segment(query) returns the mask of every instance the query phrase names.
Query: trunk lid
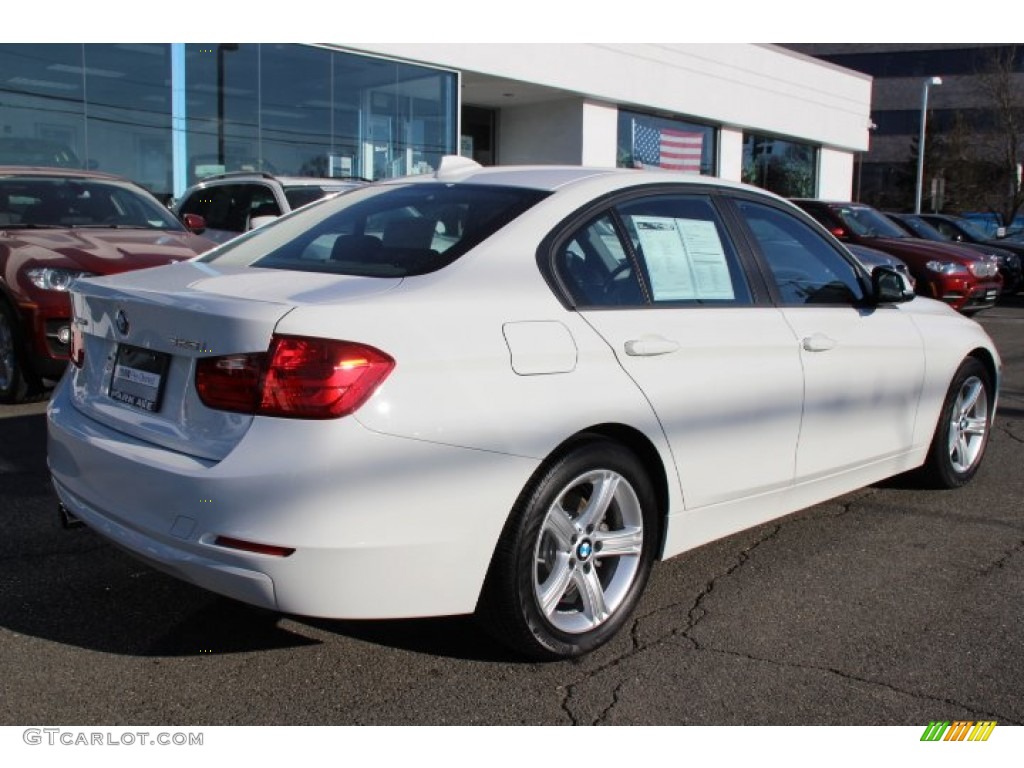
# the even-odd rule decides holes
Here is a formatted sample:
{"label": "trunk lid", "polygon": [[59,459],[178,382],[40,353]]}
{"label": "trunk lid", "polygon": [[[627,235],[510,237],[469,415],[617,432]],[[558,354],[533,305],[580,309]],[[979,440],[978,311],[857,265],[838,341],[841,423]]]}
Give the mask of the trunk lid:
{"label": "trunk lid", "polygon": [[204,459],[219,460],[226,456],[246,432],[254,416],[211,409],[202,404],[195,389],[195,368],[199,358],[239,353],[266,352],[277,323],[296,306],[351,301],[382,293],[401,283],[400,279],[363,278],[244,267],[221,268],[204,262],[188,261],[160,268],[77,281],[72,290],[75,329],[80,335],[84,358],[82,367],[69,366],[68,375],[74,407],[100,423],[149,443]]}

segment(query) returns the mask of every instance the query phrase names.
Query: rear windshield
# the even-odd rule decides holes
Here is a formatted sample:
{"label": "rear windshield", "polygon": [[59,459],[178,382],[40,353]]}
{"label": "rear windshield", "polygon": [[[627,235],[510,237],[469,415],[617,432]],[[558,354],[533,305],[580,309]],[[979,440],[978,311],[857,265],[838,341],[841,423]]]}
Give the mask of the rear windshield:
{"label": "rear windshield", "polygon": [[403,277],[429,273],[448,265],[548,195],[547,191],[465,184],[416,183],[405,185],[374,185],[296,212],[210,253],[201,260],[260,267],[370,277]]}

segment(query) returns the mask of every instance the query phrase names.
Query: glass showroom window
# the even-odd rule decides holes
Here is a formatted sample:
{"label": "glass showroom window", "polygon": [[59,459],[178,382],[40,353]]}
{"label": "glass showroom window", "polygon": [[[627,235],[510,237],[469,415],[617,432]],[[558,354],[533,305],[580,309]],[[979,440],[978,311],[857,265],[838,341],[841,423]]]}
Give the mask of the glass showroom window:
{"label": "glass showroom window", "polygon": [[763,135],[744,132],[742,181],[768,190],[785,197],[815,197],[817,188],[817,150],[815,146]]}
{"label": "glass showroom window", "polygon": [[627,111],[620,109],[618,115],[617,163],[618,167],[656,167],[698,174],[714,175],[716,171],[715,144],[715,129],[710,126]]}
{"label": "glass showroom window", "polygon": [[97,169],[130,177],[160,196],[171,194],[170,92],[168,86],[170,46],[157,44],[17,44],[0,46],[0,69],[6,81],[3,109],[0,113],[0,163]]}
{"label": "glass showroom window", "polygon": [[453,153],[456,147],[455,75],[450,72],[310,46],[283,44],[190,44],[186,46],[186,72],[188,100],[189,183],[209,174],[231,171],[263,171],[280,174],[379,179],[435,170],[444,154]]}

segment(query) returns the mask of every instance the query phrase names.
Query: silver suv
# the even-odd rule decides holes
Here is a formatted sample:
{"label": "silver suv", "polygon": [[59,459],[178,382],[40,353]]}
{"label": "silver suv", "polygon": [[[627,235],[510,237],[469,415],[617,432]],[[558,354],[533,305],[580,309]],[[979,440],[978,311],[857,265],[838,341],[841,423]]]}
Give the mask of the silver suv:
{"label": "silver suv", "polygon": [[335,193],[347,191],[365,184],[364,180],[348,178],[320,178],[275,176],[265,173],[244,172],[223,174],[207,177],[186,191],[173,210],[187,228],[216,242],[221,243],[297,208]]}

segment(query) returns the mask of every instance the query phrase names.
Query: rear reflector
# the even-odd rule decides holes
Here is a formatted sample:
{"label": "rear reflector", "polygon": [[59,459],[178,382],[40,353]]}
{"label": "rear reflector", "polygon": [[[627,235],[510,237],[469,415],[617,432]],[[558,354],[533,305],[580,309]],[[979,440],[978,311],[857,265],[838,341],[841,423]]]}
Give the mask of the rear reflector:
{"label": "rear reflector", "polygon": [[196,388],[201,399],[209,408],[289,418],[322,419],[338,418],[354,412],[367,400],[395,366],[395,362],[390,356],[370,346],[346,341],[290,336],[274,336],[267,353],[232,355],[200,359],[196,371]]}
{"label": "rear reflector", "polygon": [[82,368],[84,361],[84,344],[83,333],[81,328],[77,321],[73,319],[70,332],[70,342],[69,357],[72,364],[78,368]]}
{"label": "rear reflector", "polygon": [[218,536],[214,542],[215,545],[244,551],[267,555],[281,557],[287,557],[295,552],[295,548],[290,548],[264,544],[252,542],[235,538],[222,536]]}

